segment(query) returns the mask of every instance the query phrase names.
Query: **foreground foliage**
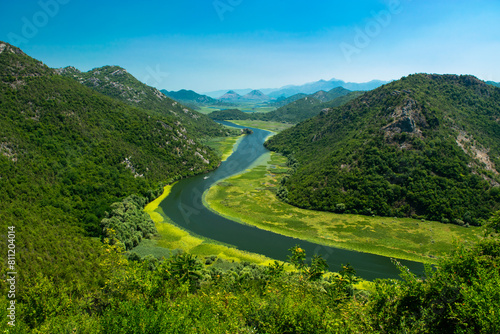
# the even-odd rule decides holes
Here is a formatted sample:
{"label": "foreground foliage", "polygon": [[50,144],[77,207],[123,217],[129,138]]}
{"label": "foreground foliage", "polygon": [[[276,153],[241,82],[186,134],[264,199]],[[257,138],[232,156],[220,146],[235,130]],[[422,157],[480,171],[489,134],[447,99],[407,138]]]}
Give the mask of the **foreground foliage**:
{"label": "foreground foliage", "polygon": [[[497,237],[489,237],[471,247],[459,246],[452,256],[443,260],[434,268],[427,268],[427,278],[418,278],[401,265],[401,280],[378,280],[367,290],[354,289],[357,279],[354,270],[348,264],[339,269],[339,273],[325,275],[325,265],[320,257],[308,258],[299,245],[291,249],[290,261],[298,271],[285,271],[285,266],[277,262],[267,267],[246,263],[232,263],[209,257],[202,260],[185,253],[179,253],[164,261],[149,257],[137,262],[129,262],[120,255],[120,249],[108,243],[103,246],[106,254],[97,260],[99,266],[106,270],[105,279],[95,286],[84,285],[56,284],[53,278],[41,274],[28,281],[17,301],[17,319],[15,327],[8,327],[3,323],[0,329],[15,333],[184,333],[188,332],[211,333],[474,333],[492,333],[500,331],[500,292],[497,287],[500,282],[500,242]],[[7,302],[3,292],[0,301],[0,316],[5,317]]]}

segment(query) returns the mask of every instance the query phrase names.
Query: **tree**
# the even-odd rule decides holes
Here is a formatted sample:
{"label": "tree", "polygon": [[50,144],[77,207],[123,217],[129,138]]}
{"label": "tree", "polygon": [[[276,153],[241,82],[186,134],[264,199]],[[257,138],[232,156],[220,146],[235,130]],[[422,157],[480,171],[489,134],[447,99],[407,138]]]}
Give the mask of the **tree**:
{"label": "tree", "polygon": [[488,228],[492,230],[496,233],[500,233],[500,210],[499,210],[495,212],[489,220],[487,226]]}

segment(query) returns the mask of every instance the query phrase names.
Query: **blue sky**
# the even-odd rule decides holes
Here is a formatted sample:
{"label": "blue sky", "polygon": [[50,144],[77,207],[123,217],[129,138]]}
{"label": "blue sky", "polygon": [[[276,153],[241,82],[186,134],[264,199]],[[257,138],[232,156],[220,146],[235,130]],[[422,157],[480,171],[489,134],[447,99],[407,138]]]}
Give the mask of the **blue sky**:
{"label": "blue sky", "polygon": [[270,88],[334,78],[355,82],[365,82],[373,79],[392,80],[416,72],[472,74],[484,80],[500,81],[500,0],[372,0],[350,1],[240,0],[128,1],[59,0],[21,1],[0,0],[0,40],[9,42],[21,47],[25,52],[52,67],[74,66],[84,71],[105,65],[121,65],[140,80],[161,89],[176,90],[184,88],[204,92],[222,89],[251,88]]}

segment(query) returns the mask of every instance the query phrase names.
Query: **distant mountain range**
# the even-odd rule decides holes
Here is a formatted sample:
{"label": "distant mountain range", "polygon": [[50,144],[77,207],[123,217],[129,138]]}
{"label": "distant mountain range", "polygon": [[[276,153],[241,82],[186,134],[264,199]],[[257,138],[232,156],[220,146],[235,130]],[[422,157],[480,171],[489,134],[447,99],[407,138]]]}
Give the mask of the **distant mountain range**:
{"label": "distant mountain range", "polygon": [[229,109],[211,112],[208,116],[215,120],[257,120],[272,121],[288,123],[297,123],[317,115],[323,111],[340,106],[364,94],[362,91],[352,92],[341,87],[337,87],[327,92],[321,91],[311,95],[297,94],[287,99],[275,103],[274,105],[279,107],[278,109],[265,113],[244,112],[238,109]]}
{"label": "distant mountain range", "polygon": [[[374,80],[364,83],[353,83],[335,79],[329,80],[320,80],[316,82],[309,83],[302,85],[290,85],[279,88],[273,88],[259,89],[259,91],[271,98],[276,98],[283,97],[287,98],[296,94],[312,94],[322,90],[325,91],[329,91],[334,88],[341,87],[353,91],[369,91],[388,83],[388,81]],[[205,94],[213,98],[217,98],[223,95],[228,91],[225,90],[217,90],[219,91],[206,92]],[[231,91],[242,96],[252,92],[252,89],[233,89]]]}
{"label": "distant mountain range", "polygon": [[189,106],[193,108],[197,108],[199,106],[209,105],[214,106],[214,105],[221,106],[233,106],[232,104],[221,100],[222,99],[215,99],[209,96],[205,95],[199,94],[191,90],[187,90],[183,89],[178,91],[172,91],[162,90],[160,91],[168,97],[185,105]]}
{"label": "distant mountain range", "polygon": [[500,82],[498,82],[489,81],[486,83],[494,86],[499,87],[500,87]]}
{"label": "distant mountain range", "polygon": [[254,90],[242,96],[231,89],[230,91],[219,97],[219,100],[223,101],[232,102],[266,102],[271,100],[271,98],[260,91],[258,90]]}

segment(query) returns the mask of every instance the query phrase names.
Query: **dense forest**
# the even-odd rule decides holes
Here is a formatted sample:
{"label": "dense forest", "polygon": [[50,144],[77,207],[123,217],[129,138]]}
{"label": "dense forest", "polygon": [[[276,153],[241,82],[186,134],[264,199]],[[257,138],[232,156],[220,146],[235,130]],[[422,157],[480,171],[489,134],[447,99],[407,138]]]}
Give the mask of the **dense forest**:
{"label": "dense forest", "polygon": [[284,153],[290,157],[291,176],[284,179],[278,194],[282,199],[300,207],[346,213],[392,216],[408,216],[461,224],[479,224],[500,207],[500,123],[500,90],[471,76],[437,75],[418,74],[409,76],[367,93],[343,106],[322,111],[319,115],[273,137],[266,144],[269,149]]}
{"label": "dense forest", "polygon": [[[198,143],[196,129],[184,124],[174,113],[163,115],[161,110],[148,110],[103,94],[57,72],[12,46],[0,41],[0,225],[3,244],[15,245],[15,264],[2,261],[0,272],[3,283],[0,287],[0,331],[11,334],[22,333],[299,333],[492,333],[500,331],[500,297],[498,287],[500,283],[500,211],[489,219],[489,233],[476,245],[462,245],[434,268],[428,268],[425,277],[417,277],[395,261],[401,272],[401,280],[381,280],[360,285],[354,268],[346,263],[341,268],[327,268],[323,259],[304,252],[298,245],[290,249],[288,263],[274,263],[268,266],[223,261],[215,257],[197,258],[189,254],[177,253],[167,259],[158,259],[151,256],[141,258],[126,251],[157,232],[153,223],[143,211],[144,204],[159,195],[163,184],[215,168],[221,160],[213,151]],[[290,159],[290,168],[300,172],[300,154],[298,150]],[[480,84],[477,89],[487,103],[497,90],[484,90]],[[473,132],[464,125],[465,129],[486,144],[490,132]],[[13,290],[9,265],[17,271]],[[478,116],[469,122],[490,124]],[[494,107],[483,112],[498,118]],[[491,142],[491,151],[497,155],[497,142]],[[14,290],[16,298],[8,297]],[[15,300],[15,315],[11,312]]]}
{"label": "dense forest", "polygon": [[72,78],[92,89],[105,95],[112,97],[132,106],[148,110],[158,115],[176,122],[180,122],[183,126],[194,137],[213,136],[224,136],[228,130],[213,121],[205,115],[195,111],[173,100],[165,95],[157,89],[146,85],[138,80],[124,69],[118,66],[105,66],[100,68],[96,68],[87,72],[81,72],[73,67],[68,67],[56,70],[61,75]]}
{"label": "dense forest", "polygon": [[[17,233],[16,244],[22,282],[38,275],[45,275],[84,284],[88,274],[96,270],[97,260],[102,254],[97,241],[88,236],[100,238],[114,231],[120,233],[117,211],[121,202],[131,195],[136,195],[134,201],[142,204],[160,195],[163,185],[177,179],[201,173],[216,168],[221,160],[211,149],[198,143],[196,137],[190,134],[179,120],[129,105],[91,90],[72,79],[61,76],[40,62],[29,57],[17,48],[7,45],[0,54],[0,201],[2,236],[8,226],[15,226]],[[123,244],[132,245],[142,238],[152,236],[151,223],[143,216],[131,215],[133,211],[127,212],[128,229],[134,229],[123,234]],[[101,222],[104,218],[111,220],[107,226]],[[2,273],[7,269],[2,262]]]}

